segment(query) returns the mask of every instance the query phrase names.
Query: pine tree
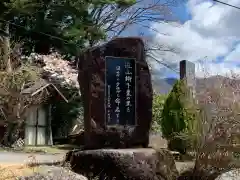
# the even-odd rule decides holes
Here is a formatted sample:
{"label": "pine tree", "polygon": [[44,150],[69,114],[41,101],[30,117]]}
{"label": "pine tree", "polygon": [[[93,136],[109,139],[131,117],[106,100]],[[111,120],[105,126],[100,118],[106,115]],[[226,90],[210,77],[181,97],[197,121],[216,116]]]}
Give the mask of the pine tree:
{"label": "pine tree", "polygon": [[177,81],[165,102],[162,114],[162,118],[161,125],[163,135],[169,142],[169,148],[172,150],[176,150],[184,154],[186,151],[187,145],[185,140],[181,136],[181,134],[185,132],[190,126],[192,124],[196,117],[197,113],[196,111],[194,102],[192,98],[190,98],[188,89],[185,84],[185,80],[180,80],[178,81]]}

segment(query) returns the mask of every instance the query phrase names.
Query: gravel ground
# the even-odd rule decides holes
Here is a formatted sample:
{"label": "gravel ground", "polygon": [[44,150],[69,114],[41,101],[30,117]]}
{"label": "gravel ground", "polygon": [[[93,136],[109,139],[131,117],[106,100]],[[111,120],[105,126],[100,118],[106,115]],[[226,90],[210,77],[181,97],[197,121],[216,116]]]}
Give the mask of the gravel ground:
{"label": "gravel ground", "polygon": [[33,174],[33,175],[22,177],[18,177],[18,180],[88,180],[87,178],[81,175],[75,173],[66,168],[54,166],[39,166],[37,170]]}
{"label": "gravel ground", "polygon": [[[35,172],[34,171],[33,175],[23,177],[19,177],[18,180],[88,180],[87,178],[81,175],[75,173],[71,171],[67,168],[60,167],[56,166],[39,166]],[[176,162],[177,169],[181,172],[186,169],[193,167],[194,163],[195,162]]]}

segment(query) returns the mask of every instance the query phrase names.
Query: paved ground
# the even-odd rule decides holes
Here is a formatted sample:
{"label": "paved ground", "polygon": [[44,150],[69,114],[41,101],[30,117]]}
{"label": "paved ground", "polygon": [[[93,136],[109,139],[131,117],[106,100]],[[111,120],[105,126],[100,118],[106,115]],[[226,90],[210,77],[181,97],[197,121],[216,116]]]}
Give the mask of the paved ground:
{"label": "paved ground", "polygon": [[44,154],[24,153],[6,152],[0,152],[0,163],[3,164],[23,164],[31,162],[38,162],[42,163],[58,161],[63,159],[65,155],[66,154]]}

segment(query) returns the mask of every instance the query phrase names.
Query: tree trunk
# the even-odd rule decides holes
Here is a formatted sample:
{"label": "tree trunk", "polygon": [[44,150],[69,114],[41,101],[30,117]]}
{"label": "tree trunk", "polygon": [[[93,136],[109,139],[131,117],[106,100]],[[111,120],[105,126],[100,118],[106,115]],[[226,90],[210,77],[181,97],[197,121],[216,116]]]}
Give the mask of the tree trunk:
{"label": "tree trunk", "polygon": [[25,125],[21,122],[12,123],[13,121],[13,120],[9,122],[8,122],[6,130],[3,138],[1,143],[5,146],[10,147],[20,138],[24,138],[23,135],[22,131],[23,129],[23,125]]}
{"label": "tree trunk", "polygon": [[3,141],[2,139],[2,144],[5,146],[10,147],[12,143],[12,134],[14,126],[12,123],[8,123],[7,126],[4,136]]}
{"label": "tree trunk", "polygon": [[2,51],[3,59],[4,67],[5,65],[4,70],[5,68],[7,72],[11,72],[12,70],[10,55],[10,42],[9,27],[9,23],[7,22],[5,22],[1,25],[3,25],[3,29],[6,35],[4,35],[3,40],[3,47]]}

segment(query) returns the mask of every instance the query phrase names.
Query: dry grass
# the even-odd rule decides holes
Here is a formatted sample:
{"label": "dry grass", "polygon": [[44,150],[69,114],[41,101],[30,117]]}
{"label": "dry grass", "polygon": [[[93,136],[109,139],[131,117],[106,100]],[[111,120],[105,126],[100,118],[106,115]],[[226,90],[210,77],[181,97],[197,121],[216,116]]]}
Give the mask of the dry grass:
{"label": "dry grass", "polygon": [[[35,155],[31,155],[27,157],[29,158],[28,163],[23,164],[17,163],[0,163],[0,180],[10,180],[23,179],[27,178],[30,180],[35,180],[50,179],[63,180],[67,179],[71,180],[78,179],[86,180],[86,177],[83,176],[79,174],[72,172],[70,167],[68,163],[64,164],[64,166],[58,166],[62,163],[56,165],[53,163],[44,163],[38,162]],[[63,161],[58,161],[61,162]]]}
{"label": "dry grass", "polygon": [[38,169],[36,168],[32,168],[25,165],[17,164],[1,164],[0,167],[0,180],[15,180],[17,177],[22,176],[27,176],[32,174]]}
{"label": "dry grass", "polygon": [[33,175],[33,174],[38,172],[39,171],[39,167],[37,166],[31,166],[31,164],[33,164],[37,163],[36,157],[34,155],[30,155],[29,157],[28,155],[29,161],[27,164],[11,163],[0,163],[0,180],[15,180],[19,177],[22,176],[26,176]]}

